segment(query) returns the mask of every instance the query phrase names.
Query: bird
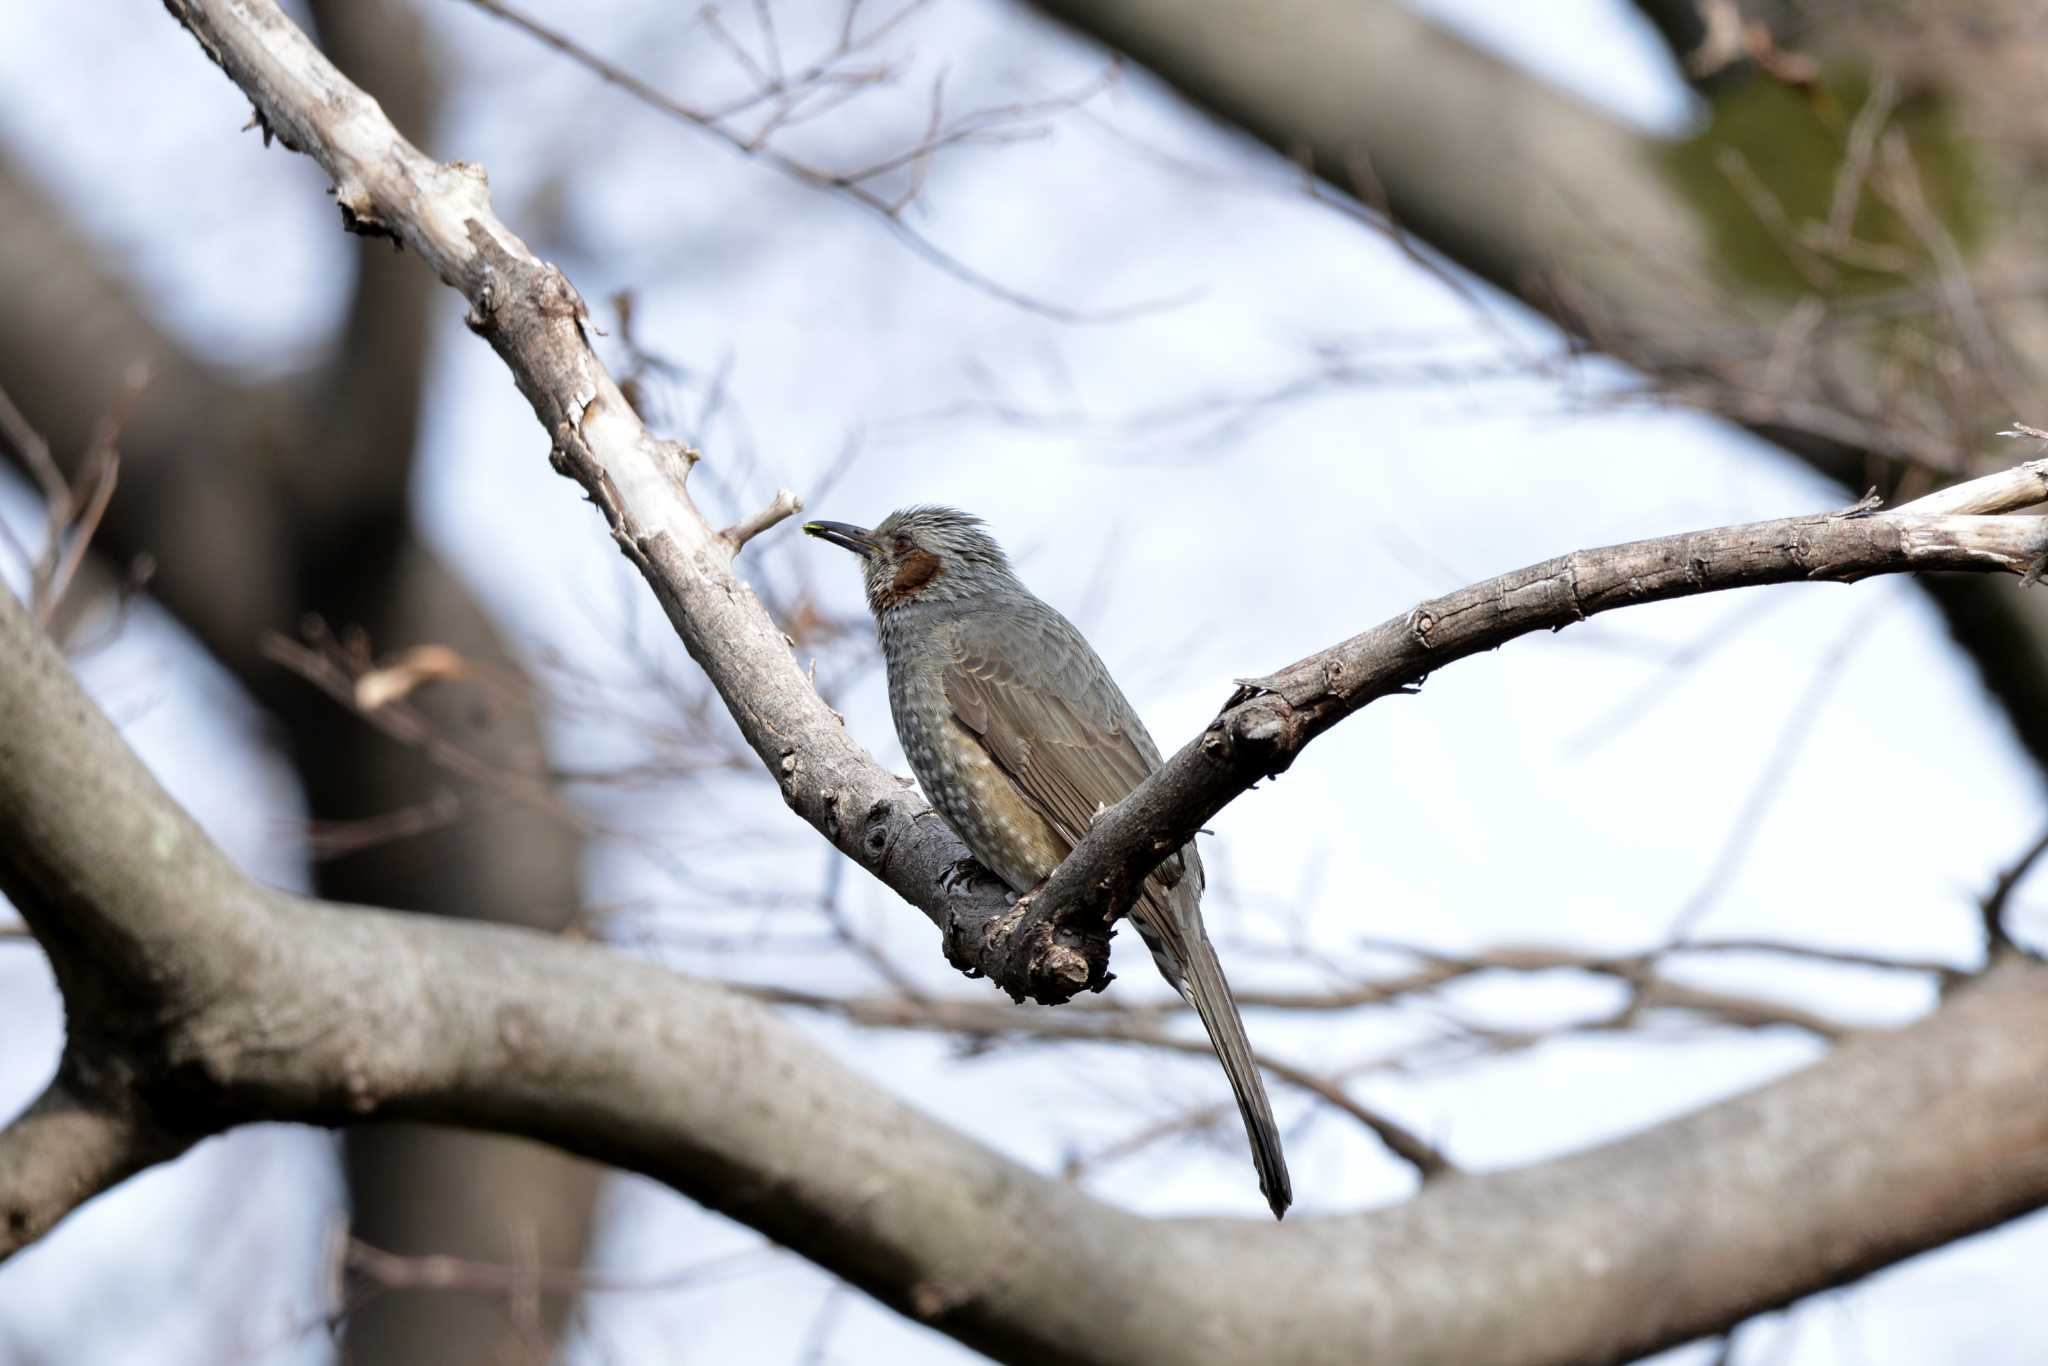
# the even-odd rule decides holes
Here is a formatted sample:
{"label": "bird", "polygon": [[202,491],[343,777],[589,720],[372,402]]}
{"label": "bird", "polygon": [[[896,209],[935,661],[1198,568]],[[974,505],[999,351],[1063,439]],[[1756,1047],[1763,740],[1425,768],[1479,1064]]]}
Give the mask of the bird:
{"label": "bird", "polygon": [[[804,532],[857,554],[886,667],[892,717],[906,757],[929,801],[980,864],[1019,896],[1037,885],[1062,862],[1101,810],[1115,805],[1162,764],[1159,749],[1096,652],[1068,619],[1028,590],[981,519],[947,506],[918,505],[892,512],[871,529],[835,521],[807,521]],[[1196,1010],[1235,1094],[1264,1196],[1277,1219],[1293,1199],[1279,1132],[1239,1011],[1201,918],[1203,868],[1192,840],[1149,876],[1129,914],[1164,978]]]}

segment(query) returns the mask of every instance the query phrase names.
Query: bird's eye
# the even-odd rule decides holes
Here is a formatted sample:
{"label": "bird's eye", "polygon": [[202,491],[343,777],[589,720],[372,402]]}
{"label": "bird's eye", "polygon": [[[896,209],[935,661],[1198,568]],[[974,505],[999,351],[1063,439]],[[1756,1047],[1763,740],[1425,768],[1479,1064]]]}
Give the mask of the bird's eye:
{"label": "bird's eye", "polygon": [[907,553],[911,547],[908,536],[899,535],[894,538],[892,548],[895,554],[901,555]]}

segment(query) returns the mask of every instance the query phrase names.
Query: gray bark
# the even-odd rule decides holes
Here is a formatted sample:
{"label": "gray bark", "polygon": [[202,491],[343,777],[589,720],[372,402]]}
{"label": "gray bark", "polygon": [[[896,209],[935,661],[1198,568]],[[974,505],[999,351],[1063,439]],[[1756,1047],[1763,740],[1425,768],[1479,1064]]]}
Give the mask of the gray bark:
{"label": "gray bark", "polygon": [[[361,243],[350,302],[330,360],[307,376],[259,386],[205,363],[162,330],[49,199],[0,158],[0,382],[63,458],[82,452],[132,361],[147,360],[156,373],[123,437],[121,484],[95,546],[119,562],[147,554],[156,566],[150,591],[242,683],[276,723],[317,822],[349,822],[415,806],[458,783],[423,757],[340,713],[330,699],[262,655],[266,633],[295,634],[305,613],[365,631],[380,653],[427,641],[448,646],[517,687],[522,668],[477,599],[412,531],[408,506],[434,282],[383,243]],[[392,1125],[351,1134],[345,1156],[355,1234],[384,1249],[565,1266],[581,1262],[599,1173],[529,1143]],[[522,803],[469,789],[452,825],[314,866],[315,886],[328,898],[461,915],[478,911],[549,929],[566,923],[578,905],[580,835]],[[345,1355],[392,1366],[486,1359],[506,1345],[505,1315],[475,1298],[413,1292],[379,1295],[349,1320]],[[351,2],[313,6],[327,48],[410,126],[431,127],[439,88],[421,18],[405,4]],[[491,762],[514,766],[540,755],[542,736],[531,709],[493,704],[483,715],[470,697],[426,691],[414,699],[436,724]],[[569,1302],[556,1296],[544,1303],[539,1335],[553,1336]]]}
{"label": "gray bark", "polygon": [[1116,1363],[1403,1362],[1514,1366],[1620,1361],[1700,1335],[2048,1202],[2048,968],[2018,958],[1999,964],[1908,1030],[1851,1039],[1824,1062],[1757,1091],[1618,1142],[1526,1169],[1444,1177],[1398,1208],[1291,1222],[1141,1219],[1025,1169],[880,1093],[750,1001],[593,946],[508,927],[303,901],[246,883],[134,759],[12,597],[1,594],[0,793],[0,880],[56,963],[74,1017],[64,1072],[43,1102],[0,1133],[0,1255],[19,1249],[90,1194],[222,1127],[263,1118],[348,1126],[397,1117],[525,1134],[655,1178],[765,1232],[904,1312],[1006,1360]]}
{"label": "gray bark", "polygon": [[[644,1173],[758,1228],[900,1309],[997,1356],[1022,1361],[1576,1363],[1618,1361],[1697,1336],[2048,1203],[2048,1095],[2032,1083],[2048,1063],[2048,968],[2003,960],[1908,1030],[1851,1039],[1821,1065],[1618,1143],[1518,1171],[1445,1177],[1399,1208],[1287,1224],[1138,1219],[1029,1172],[874,1091],[748,1002],[591,946],[511,928],[331,906],[282,896],[243,881],[142,770],[10,597],[1,601],[0,735],[0,880],[55,963],[73,1019],[65,1066],[49,1099],[0,1134],[0,1252],[13,1252],[93,1191],[213,1130],[262,1117],[338,1125],[398,1117],[520,1133]],[[646,433],[585,341],[575,291],[493,216],[479,176],[423,158],[265,0],[185,0],[175,11],[285,137],[325,165],[357,220],[398,235],[470,301],[474,324],[506,361],[550,434],[557,466],[581,481],[799,815],[930,913],[946,913],[925,870],[922,806],[848,741],[731,563],[768,515],[720,533],[705,524],[683,487],[690,459]],[[1626,603],[1760,583],[1936,568],[2008,571],[2032,567],[2048,546],[2042,518],[1991,515],[2041,497],[2042,471],[2032,466],[1898,512],[1797,519],[1575,554],[1441,599],[1268,679],[1219,723],[1228,768],[1149,808],[1213,748],[1201,737],[1091,832],[1076,854],[1131,868],[1182,842],[1180,801],[1225,802],[1244,771],[1274,766],[1356,707],[1425,671],[1518,634]]]}

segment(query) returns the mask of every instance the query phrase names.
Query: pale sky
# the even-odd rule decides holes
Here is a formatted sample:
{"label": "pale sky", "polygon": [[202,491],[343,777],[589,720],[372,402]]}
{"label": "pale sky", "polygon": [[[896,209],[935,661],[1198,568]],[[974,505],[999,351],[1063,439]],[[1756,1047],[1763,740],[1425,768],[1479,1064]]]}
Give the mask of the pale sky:
{"label": "pale sky", "polygon": [[[453,0],[428,7],[460,80],[436,154],[484,163],[501,213],[596,300],[634,288],[641,340],[703,375],[729,361],[732,416],[697,441],[748,505],[784,484],[807,496],[852,433],[866,452],[812,513],[864,523],[907,501],[948,501],[986,516],[1036,591],[1079,621],[1169,750],[1205,723],[1231,686],[1468,581],[1576,547],[1828,507],[1842,496],[1742,435],[1700,418],[1597,405],[1625,377],[1590,363],[1570,380],[1345,387],[1233,417],[1231,403],[1301,378],[1327,352],[1384,365],[1484,354],[1490,342],[1463,304],[1383,239],[1304,197],[1272,156],[1186,107],[1141,70],[1039,139],[942,158],[914,224],[1005,286],[1076,307],[1185,299],[1114,326],[1058,324],[960,284],[900,247],[874,219],[661,119]],[[1632,611],[1467,662],[1350,720],[1215,822],[1209,920],[1239,986],[1317,982],[1290,944],[1368,969],[1367,938],[1462,950],[1505,941],[1607,950],[1655,943],[1714,871],[1775,757],[1794,745],[1760,823],[1694,928],[1703,935],[1755,935],[1977,961],[1974,897],[2040,828],[2042,795],[1922,599],[1899,580],[1719,597]],[[247,106],[167,17],[0,0],[0,137],[33,162],[185,337],[234,362],[287,368],[315,357],[343,293],[348,251],[315,168],[240,131]],[[341,1201],[326,1134],[264,1127],[220,1139],[98,1201],[0,1272],[0,1340],[58,1360],[148,1364],[213,1361],[221,1342],[173,1306],[233,1302],[242,1361],[323,1362],[316,1250]],[[629,627],[676,677],[691,666],[574,486],[548,471],[544,435],[450,292],[442,301],[417,506],[428,533],[528,645],[630,688]],[[1353,1089],[1476,1168],[1527,1162],[1625,1132],[1774,1077],[1819,1055],[1802,1035],[1692,1028],[1665,1037],[1585,1036],[1423,1075],[1369,1075]],[[799,1016],[819,1042],[881,1084],[1041,1171],[1225,1091],[1211,1061],[1100,1048],[967,1054],[943,1038],[867,1034]],[[684,971],[853,991],[876,986],[857,964],[695,940],[770,930],[778,910],[734,912],[700,889],[776,878],[809,897],[832,855],[762,781],[726,781],[713,805],[644,799],[629,817],[667,856],[600,849],[586,883],[594,901],[649,903],[658,953]],[[80,669],[164,782],[259,877],[303,886],[297,791],[235,686],[148,613]],[[1746,1332],[1741,1360],[1815,1366],[1976,1362],[2048,1354],[2048,1327],[2026,1302],[2048,1249],[2039,1215],[1794,1308]],[[827,1362],[958,1362],[974,1356],[773,1252],[687,1290],[591,1300],[571,1361],[797,1361],[824,1319]],[[1689,109],[1645,26],[1618,0],[1511,6],[1432,0],[1418,7],[1649,129],[1680,127]],[[1101,70],[1101,53],[1002,0],[942,0],[890,50],[947,75],[955,109],[1041,97]],[[1612,984],[1559,974],[1483,983],[1399,1009],[1330,1017],[1247,1015],[1258,1045],[1308,1066],[1368,1058],[1457,1017],[1532,1028],[1613,1008]],[[1090,1190],[1143,1211],[1258,1213],[1263,1207],[1235,1123],[1092,1171]],[[1413,1178],[1354,1123],[1276,1088],[1303,1215],[1405,1198]],[[627,1177],[608,1190],[598,1265],[646,1276],[761,1241],[662,1188]],[[1689,967],[1690,979],[1787,997],[1858,1023],[1903,1022],[1931,1005],[1926,984],[1745,958]],[[61,1040],[57,1002],[34,952],[0,943],[0,1113],[16,1109],[46,1080]],[[701,79],[642,4],[532,5],[657,81]],[[846,901],[860,925],[933,990],[986,991],[947,969],[923,917],[856,874]],[[786,585],[805,575],[847,610],[859,604],[851,565],[787,526],[747,551]],[[903,769],[874,669],[835,704],[883,764]],[[881,150],[923,116],[917,97],[847,116],[834,137]],[[622,754],[632,735],[562,718],[557,754]],[[1165,989],[1125,936],[1115,991],[1150,1000]],[[1496,323],[1537,349],[1548,332],[1498,299]],[[37,525],[19,485],[0,481],[0,517]],[[2022,935],[2048,935],[2041,899],[2019,898]],[[1792,728],[1816,679],[1827,689],[1817,721]],[[997,421],[994,402],[1047,420]]]}

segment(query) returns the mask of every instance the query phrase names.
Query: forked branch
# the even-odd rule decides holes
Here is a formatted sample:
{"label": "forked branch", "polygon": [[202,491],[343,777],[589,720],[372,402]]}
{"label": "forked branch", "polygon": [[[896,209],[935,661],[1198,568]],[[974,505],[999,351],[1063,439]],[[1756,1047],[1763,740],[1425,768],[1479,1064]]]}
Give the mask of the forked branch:
{"label": "forked branch", "polygon": [[[1100,1362],[1397,1359],[1531,1366],[1623,1360],[1683,1341],[2048,1204],[2048,999],[2041,966],[2008,954],[1908,1030],[1851,1038],[1818,1067],[1611,1145],[1524,1169],[1447,1177],[1404,1205],[1271,1228],[1224,1220],[1143,1220],[1027,1170],[886,1096],[752,1003],[588,944],[496,926],[303,902],[246,880],[152,780],[9,594],[0,598],[0,878],[49,955],[76,1023],[59,1089],[0,1139],[0,1256],[101,1187],[207,1132],[263,1118],[342,1126],[373,1115],[514,1131],[644,1173],[743,1221],[940,1330],[1004,1359]],[[938,919],[1003,898],[946,898],[936,887],[960,849],[914,797],[847,739],[682,487],[683,454],[647,434],[584,342],[576,293],[491,216],[480,173],[421,158],[267,0],[171,0],[280,136],[321,158],[359,222],[398,234],[459,288],[540,416],[560,466],[584,484],[799,814]],[[1579,553],[1450,595],[1245,688],[1223,717],[1094,830],[1029,913],[1053,915],[1090,864],[1106,870],[1074,918],[1102,926],[1111,895],[1259,774],[1277,771],[1340,717],[1464,654],[1625,604],[1751,584],[1930,568],[2025,571],[2044,553],[2043,523],[1991,505],[1972,514],[1850,511]],[[61,1161],[80,1138],[62,1121],[66,1095],[91,1098],[81,1161]]]}
{"label": "forked branch", "polygon": [[1996,514],[2041,500],[2044,466],[2037,462],[1887,513],[1865,507],[1581,551],[1462,589],[1262,679],[1249,680],[1212,724],[1096,826],[1036,895],[1018,908],[990,881],[961,890],[948,875],[966,852],[927,807],[853,743],[792,658],[782,633],[731,566],[746,524],[723,533],[709,526],[683,486],[695,453],[649,434],[585,339],[582,299],[559,270],[539,260],[493,212],[482,170],[425,157],[267,0],[166,0],[171,8],[256,105],[264,126],[326,168],[353,227],[397,235],[471,302],[471,324],[497,348],[552,439],[555,467],[582,483],[794,810],[943,929],[949,959],[1016,996],[1054,1004],[1107,982],[1108,930],[1148,871],[1251,784],[1283,771],[1313,738],[1375,698],[1408,688],[1442,665],[1538,629],[1558,629],[1612,608],[1740,587],[1930,569],[2025,573],[2048,553],[2048,522]]}

